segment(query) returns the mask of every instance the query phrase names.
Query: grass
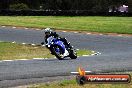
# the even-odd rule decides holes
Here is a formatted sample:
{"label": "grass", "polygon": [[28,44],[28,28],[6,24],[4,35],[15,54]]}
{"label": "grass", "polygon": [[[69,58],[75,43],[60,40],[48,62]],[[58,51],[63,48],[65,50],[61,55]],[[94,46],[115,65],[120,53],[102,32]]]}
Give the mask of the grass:
{"label": "grass", "polygon": [[[30,86],[29,88],[132,88],[132,82],[128,84],[86,84],[82,86],[81,86],[77,84],[75,79],[71,79],[73,80],[64,80],[59,82],[55,82],[42,84],[38,84]],[[132,74],[130,74],[131,75],[132,77]]]}
{"label": "grass", "polygon": [[[25,59],[40,58],[50,58],[55,57],[49,53],[51,52],[47,49],[47,48],[39,46],[24,45],[20,44],[5,42],[0,42],[0,60],[8,60],[21,59]],[[88,50],[80,50],[76,52],[79,54],[77,55],[81,56],[85,54],[88,55],[92,54],[92,52]]]}
{"label": "grass", "polygon": [[19,44],[13,43],[15,44],[11,43],[5,42],[0,42],[0,60],[6,60],[21,59],[27,59],[38,58],[39,57],[40,58],[51,57],[51,56],[48,49],[44,48],[40,47],[42,46],[38,46],[24,45]]}
{"label": "grass", "polygon": [[78,56],[87,55],[93,54],[94,53],[89,50],[81,49],[83,50],[78,50],[77,53]]}
{"label": "grass", "polygon": [[0,16],[0,25],[5,25],[18,26],[31,27],[44,28],[49,27],[57,29],[71,30],[84,31],[94,32],[109,33],[119,33],[128,34],[132,34],[132,17],[111,17],[95,16],[84,16],[86,17],[80,16],[73,17],[63,16]]}

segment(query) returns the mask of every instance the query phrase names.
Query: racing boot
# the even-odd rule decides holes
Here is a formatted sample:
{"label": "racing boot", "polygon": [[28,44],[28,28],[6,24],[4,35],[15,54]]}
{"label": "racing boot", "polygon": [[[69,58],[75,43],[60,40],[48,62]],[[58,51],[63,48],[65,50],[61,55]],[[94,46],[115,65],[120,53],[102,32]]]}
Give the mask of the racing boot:
{"label": "racing boot", "polygon": [[49,46],[50,54],[54,55],[54,53],[51,47],[50,48]]}
{"label": "racing boot", "polygon": [[51,51],[50,54],[54,55],[53,51],[52,53]]}

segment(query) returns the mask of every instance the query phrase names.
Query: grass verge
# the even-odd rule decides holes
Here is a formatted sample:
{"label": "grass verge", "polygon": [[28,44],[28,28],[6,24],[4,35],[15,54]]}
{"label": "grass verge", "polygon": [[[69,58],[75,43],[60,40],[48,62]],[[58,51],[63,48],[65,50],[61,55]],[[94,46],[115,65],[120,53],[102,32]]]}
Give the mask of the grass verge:
{"label": "grass verge", "polygon": [[[55,57],[49,53],[51,52],[45,47],[39,46],[37,46],[25,45],[13,43],[5,42],[0,42],[0,60],[8,60],[21,59],[25,59],[40,58],[48,58]],[[76,52],[79,54],[77,55],[81,56],[85,54],[88,55],[92,54],[92,52],[88,50],[80,50]]]}
{"label": "grass verge", "polygon": [[31,27],[44,28],[49,27],[57,29],[69,30],[86,31],[93,32],[110,33],[117,33],[128,34],[132,34],[132,17],[111,17],[95,16],[77,16],[73,17],[63,16],[0,16],[0,25],[7,25],[16,26]]}
{"label": "grass verge", "polygon": [[78,50],[77,53],[78,56],[86,55],[90,55],[94,53],[89,50],[81,49],[83,50]]}
{"label": "grass verge", "polygon": [[[132,88],[132,82],[128,84],[86,84],[82,86],[81,86],[77,84],[75,79],[71,79],[73,80],[65,80],[58,82],[47,83],[43,84],[39,84],[33,85],[27,88]],[[132,76],[132,72],[130,75]]]}
{"label": "grass verge", "polygon": [[40,58],[51,57],[51,56],[48,49],[44,48],[40,47],[42,46],[37,46],[25,45],[19,44],[13,43],[15,44],[11,43],[5,42],[0,42],[0,60],[7,60],[22,59],[27,59],[38,58],[39,57]]}

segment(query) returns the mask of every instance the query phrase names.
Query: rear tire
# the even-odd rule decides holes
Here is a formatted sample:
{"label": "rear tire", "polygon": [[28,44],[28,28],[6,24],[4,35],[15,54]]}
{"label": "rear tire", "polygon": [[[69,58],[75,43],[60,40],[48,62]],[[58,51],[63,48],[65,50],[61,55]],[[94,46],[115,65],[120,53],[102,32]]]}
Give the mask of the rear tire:
{"label": "rear tire", "polygon": [[76,59],[77,57],[77,52],[76,51],[72,49],[70,52],[69,58],[70,57],[72,59]]}

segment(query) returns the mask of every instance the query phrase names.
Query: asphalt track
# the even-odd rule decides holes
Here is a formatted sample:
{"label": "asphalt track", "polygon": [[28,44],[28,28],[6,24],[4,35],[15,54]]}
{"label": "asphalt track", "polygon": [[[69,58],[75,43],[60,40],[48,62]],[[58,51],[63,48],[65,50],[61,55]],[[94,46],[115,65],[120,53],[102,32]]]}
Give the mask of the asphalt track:
{"label": "asphalt track", "polygon": [[[132,37],[130,36],[122,36],[102,35],[82,34],[81,33],[61,32],[56,32],[62,36],[67,38],[75,48],[84,49],[88,49],[93,50],[97,52],[100,52],[101,54],[93,56],[84,57],[80,57],[75,60],[66,59],[66,60],[51,59],[45,60],[46,59],[40,60],[33,60],[13,61],[4,61],[0,62],[0,88],[4,88],[16,86],[29,84],[32,83],[45,82],[60,79],[66,78],[72,75],[69,73],[72,71],[77,71],[78,67],[80,66],[84,68],[86,70],[90,70],[94,72],[105,72],[126,71],[132,71]],[[24,30],[21,28],[17,29],[17,28],[4,27],[0,27],[0,41],[6,41],[11,42],[15,41],[18,43],[29,43],[40,44],[43,40],[43,32],[39,30]],[[27,58],[22,58],[25,59]]]}

